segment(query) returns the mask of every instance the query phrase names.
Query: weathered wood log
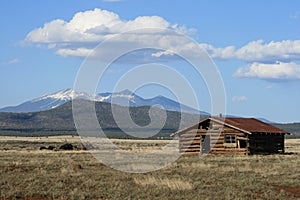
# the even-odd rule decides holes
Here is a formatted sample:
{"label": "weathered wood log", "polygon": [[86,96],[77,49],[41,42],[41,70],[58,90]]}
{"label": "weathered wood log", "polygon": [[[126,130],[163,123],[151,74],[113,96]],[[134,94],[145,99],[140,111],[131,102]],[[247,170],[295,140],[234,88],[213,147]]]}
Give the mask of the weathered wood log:
{"label": "weathered wood log", "polygon": [[180,152],[200,152],[200,151],[199,147],[198,149],[180,149]]}
{"label": "weathered wood log", "polygon": [[200,144],[201,140],[199,139],[195,139],[197,140],[187,140],[179,141],[179,144],[197,144],[195,143]]}
{"label": "weathered wood log", "polygon": [[186,156],[200,155],[200,152],[183,152],[183,155]]}
{"label": "weathered wood log", "polygon": [[179,142],[183,142],[196,140],[200,140],[202,138],[200,137],[185,137],[187,138],[184,137],[180,137],[179,140]]}
{"label": "weathered wood log", "polygon": [[200,149],[200,145],[196,145],[192,146],[181,146],[178,148],[183,149]]}
{"label": "weathered wood log", "polygon": [[211,148],[224,148],[224,144],[223,143],[219,143],[217,144],[211,145]]}
{"label": "weathered wood log", "polygon": [[238,137],[235,139],[239,140],[243,140],[247,141],[250,140],[246,137]]}

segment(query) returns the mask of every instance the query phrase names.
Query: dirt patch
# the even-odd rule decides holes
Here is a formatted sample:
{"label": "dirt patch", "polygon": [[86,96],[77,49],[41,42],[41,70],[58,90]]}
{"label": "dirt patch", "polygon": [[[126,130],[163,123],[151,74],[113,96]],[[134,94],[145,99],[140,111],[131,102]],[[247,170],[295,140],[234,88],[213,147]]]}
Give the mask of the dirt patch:
{"label": "dirt patch", "polygon": [[296,197],[300,197],[300,186],[294,186],[296,187],[288,186],[276,186],[276,189],[280,192],[282,190],[283,190],[292,194]]}

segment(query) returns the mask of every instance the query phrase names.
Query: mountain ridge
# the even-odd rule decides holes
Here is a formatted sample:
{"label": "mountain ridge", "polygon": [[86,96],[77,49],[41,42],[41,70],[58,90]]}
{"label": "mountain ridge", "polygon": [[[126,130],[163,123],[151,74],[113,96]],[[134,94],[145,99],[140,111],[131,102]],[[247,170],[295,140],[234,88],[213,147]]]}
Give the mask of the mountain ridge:
{"label": "mountain ridge", "polygon": [[[157,108],[152,108],[148,106],[134,107],[126,107],[103,102],[92,102],[88,100],[83,100],[77,99],[75,104],[79,107],[82,118],[86,127],[95,127],[89,123],[93,121],[89,112],[86,108],[86,106],[94,105],[99,124],[103,130],[117,132],[119,137],[128,137],[122,131],[116,122],[112,112],[112,107],[120,113],[124,113],[129,110],[130,115],[134,123],[142,128],[137,130],[129,124],[124,127],[125,129],[133,132],[142,130],[141,134],[144,132],[160,129],[161,131],[166,132],[165,136],[169,137],[169,133],[176,131],[181,123],[186,126],[199,120],[199,115],[185,113],[181,113],[176,111],[167,111]],[[38,112],[24,113],[6,113],[4,112],[0,113],[0,135],[10,135],[35,136],[39,135],[43,136],[52,135],[77,134],[73,116],[72,105],[75,102],[69,102],[50,110]],[[156,121],[162,121],[165,112],[167,117],[165,124],[161,128],[154,123],[151,127],[144,127],[151,123],[151,121],[149,114],[150,108],[155,110],[152,113],[154,118],[159,119]]]}
{"label": "mountain ridge", "polygon": [[114,93],[108,92],[103,93],[99,93],[95,95],[91,95],[84,92],[78,92],[70,88],[64,89],[54,93],[44,95],[25,102],[20,104],[16,106],[11,106],[5,107],[0,109],[0,112],[27,113],[25,112],[37,112],[49,110],[53,109],[65,103],[69,102],[73,99],[78,99],[89,100],[99,102],[106,102],[124,106],[138,107],[141,106],[156,106],[158,105],[164,108],[165,110],[178,111],[196,114],[209,115],[209,113],[203,111],[199,111],[195,109],[175,101],[166,97],[160,95],[152,98],[146,99],[136,94],[129,90],[125,90],[118,92]]}
{"label": "mountain ridge", "polygon": [[[8,113],[4,112],[0,113],[0,135],[23,136],[37,136],[60,135],[76,135],[76,128],[74,122],[72,110],[72,102],[69,102],[50,110],[38,112],[22,113]],[[160,137],[169,137],[170,133],[178,130],[181,116],[184,116],[183,127],[188,126],[203,118],[208,117],[208,115],[200,115],[187,113],[183,113],[175,111],[167,111],[154,107],[147,106],[135,107],[126,107],[104,102],[91,102],[88,100],[78,99],[72,101],[77,101],[82,106],[80,111],[83,115],[87,123],[91,121],[88,114],[86,113],[84,105],[92,103],[95,107],[97,117],[102,129],[109,132],[109,137],[122,138],[129,138],[119,127],[115,121],[112,112],[112,106],[119,111],[123,112],[129,109],[130,115],[135,124],[142,126],[142,127],[148,125],[151,121],[149,114],[150,109],[155,109],[154,116],[157,120],[162,120],[165,112],[167,115],[167,119],[165,124],[161,130]],[[286,130],[293,134],[286,137],[300,137],[300,123],[294,123],[292,124],[272,124],[278,127]],[[157,129],[155,123],[151,130],[151,128],[144,131],[152,131]],[[129,124],[126,128],[128,130],[135,131]]]}

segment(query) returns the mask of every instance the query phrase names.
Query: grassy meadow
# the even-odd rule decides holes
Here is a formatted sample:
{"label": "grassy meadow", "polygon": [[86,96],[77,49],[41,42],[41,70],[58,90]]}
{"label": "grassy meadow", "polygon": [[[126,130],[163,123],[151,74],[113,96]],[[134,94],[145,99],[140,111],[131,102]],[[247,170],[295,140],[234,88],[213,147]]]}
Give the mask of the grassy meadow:
{"label": "grassy meadow", "polygon": [[[167,167],[157,171],[141,174],[134,174],[122,172],[112,169],[98,162],[88,151],[80,150],[80,143],[77,137],[66,137],[30,138],[0,137],[0,199],[111,199],[300,199],[300,139],[286,139],[286,155],[225,156],[208,156],[202,159],[196,156],[188,156],[182,157]],[[134,151],[149,151],[163,147],[168,141],[158,141],[113,140],[115,144],[124,149]],[[79,148],[71,151],[62,151],[38,150],[42,146],[55,146],[68,142]]]}

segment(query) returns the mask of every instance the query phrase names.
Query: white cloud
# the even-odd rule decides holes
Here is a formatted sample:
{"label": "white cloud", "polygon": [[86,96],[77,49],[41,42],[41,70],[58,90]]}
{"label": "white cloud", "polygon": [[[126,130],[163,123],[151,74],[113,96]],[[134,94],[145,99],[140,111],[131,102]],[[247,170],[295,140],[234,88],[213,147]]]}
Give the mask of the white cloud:
{"label": "white cloud", "polygon": [[6,64],[10,65],[14,65],[19,63],[21,61],[17,58],[14,58],[14,59],[7,61]]}
{"label": "white cloud", "polygon": [[237,77],[247,77],[263,79],[274,80],[295,80],[300,79],[300,65],[296,63],[292,62],[286,63],[282,62],[278,62],[273,64],[269,64],[253,62],[250,66],[242,68],[240,68],[236,71],[234,75]]}
{"label": "white cloud", "polygon": [[93,53],[93,50],[92,49],[84,48],[71,49],[65,48],[61,48],[57,50],[57,53],[60,55],[65,57],[70,56],[82,57],[87,56]]}
{"label": "white cloud", "polygon": [[[28,33],[24,41],[39,46],[44,46],[55,51],[59,55],[67,57],[68,56],[85,57],[89,55],[93,55],[100,59],[105,59],[113,54],[117,55],[120,48],[129,46],[137,48],[147,46],[154,46],[160,49],[151,53],[137,54],[130,54],[134,57],[128,59],[128,61],[140,60],[144,56],[146,60],[157,58],[166,60],[170,59],[174,59],[174,52],[184,53],[186,55],[200,55],[194,53],[199,51],[199,47],[206,50],[211,57],[215,59],[228,60],[236,59],[251,63],[249,67],[241,68],[236,71],[235,76],[240,77],[252,77],[264,79],[299,79],[299,67],[294,61],[300,61],[300,40],[293,40],[273,41],[266,43],[262,40],[252,41],[242,47],[230,46],[220,48],[212,45],[203,43],[199,44],[191,43],[189,39],[174,34],[171,30],[186,34],[191,34],[196,31],[193,29],[188,29],[184,26],[173,24],[161,17],[157,16],[140,16],[130,20],[121,19],[118,14],[109,11],[96,8],[97,9],[76,13],[71,20],[67,21],[58,19],[45,23],[43,27],[37,28]],[[94,47],[110,37],[113,44],[101,51],[93,51]],[[275,61],[281,61],[276,64],[269,64]],[[114,37],[125,32],[121,37]]]}
{"label": "white cloud", "polygon": [[253,41],[238,49],[234,46],[230,46],[223,48],[217,48],[207,44],[206,47],[204,44],[203,46],[209,53],[213,58],[226,60],[231,59],[236,59],[243,60],[249,62],[273,62],[277,60],[288,62],[294,60],[300,60],[300,40],[285,40],[278,42],[272,41],[268,43],[264,43],[263,40],[256,40],[258,41]]}
{"label": "white cloud", "polygon": [[[161,17],[157,16],[140,16],[130,21],[123,20],[115,13],[95,8],[97,9],[76,13],[70,21],[66,21],[59,19],[46,23],[45,23],[43,27],[35,29],[28,33],[25,39],[25,42],[30,43],[34,43],[38,45],[42,44],[46,45],[49,49],[54,49],[59,55],[66,56],[77,56],[84,57],[91,53],[95,46],[106,39],[115,37],[117,34],[127,32],[127,33],[118,38],[114,38],[116,46],[106,49],[106,52],[98,53],[104,57],[104,55],[116,51],[120,45],[136,47],[146,45],[156,46],[157,47],[166,50],[184,50],[189,51],[193,46],[182,37],[180,38],[170,31],[165,31],[171,29],[183,33],[189,33],[195,31],[192,29],[188,29],[183,26],[179,26],[176,24],[172,24]],[[128,31],[133,31],[135,30],[139,30],[134,32],[128,33]],[[151,28],[156,30],[151,32]]]}
{"label": "white cloud", "polygon": [[[69,22],[59,19],[47,23],[46,22],[42,28],[38,28],[30,32],[26,37],[25,41],[35,43],[47,44],[51,45],[56,44],[56,46],[63,45],[70,45],[73,43],[81,43],[98,42],[104,39],[106,35],[113,33],[115,29],[119,26],[123,25],[123,23],[116,14],[105,10],[95,9],[89,11],[76,13],[73,17]],[[98,30],[98,34],[93,33]]]}
{"label": "white cloud", "polygon": [[233,102],[241,102],[246,101],[249,99],[245,96],[233,96],[232,99]]}

